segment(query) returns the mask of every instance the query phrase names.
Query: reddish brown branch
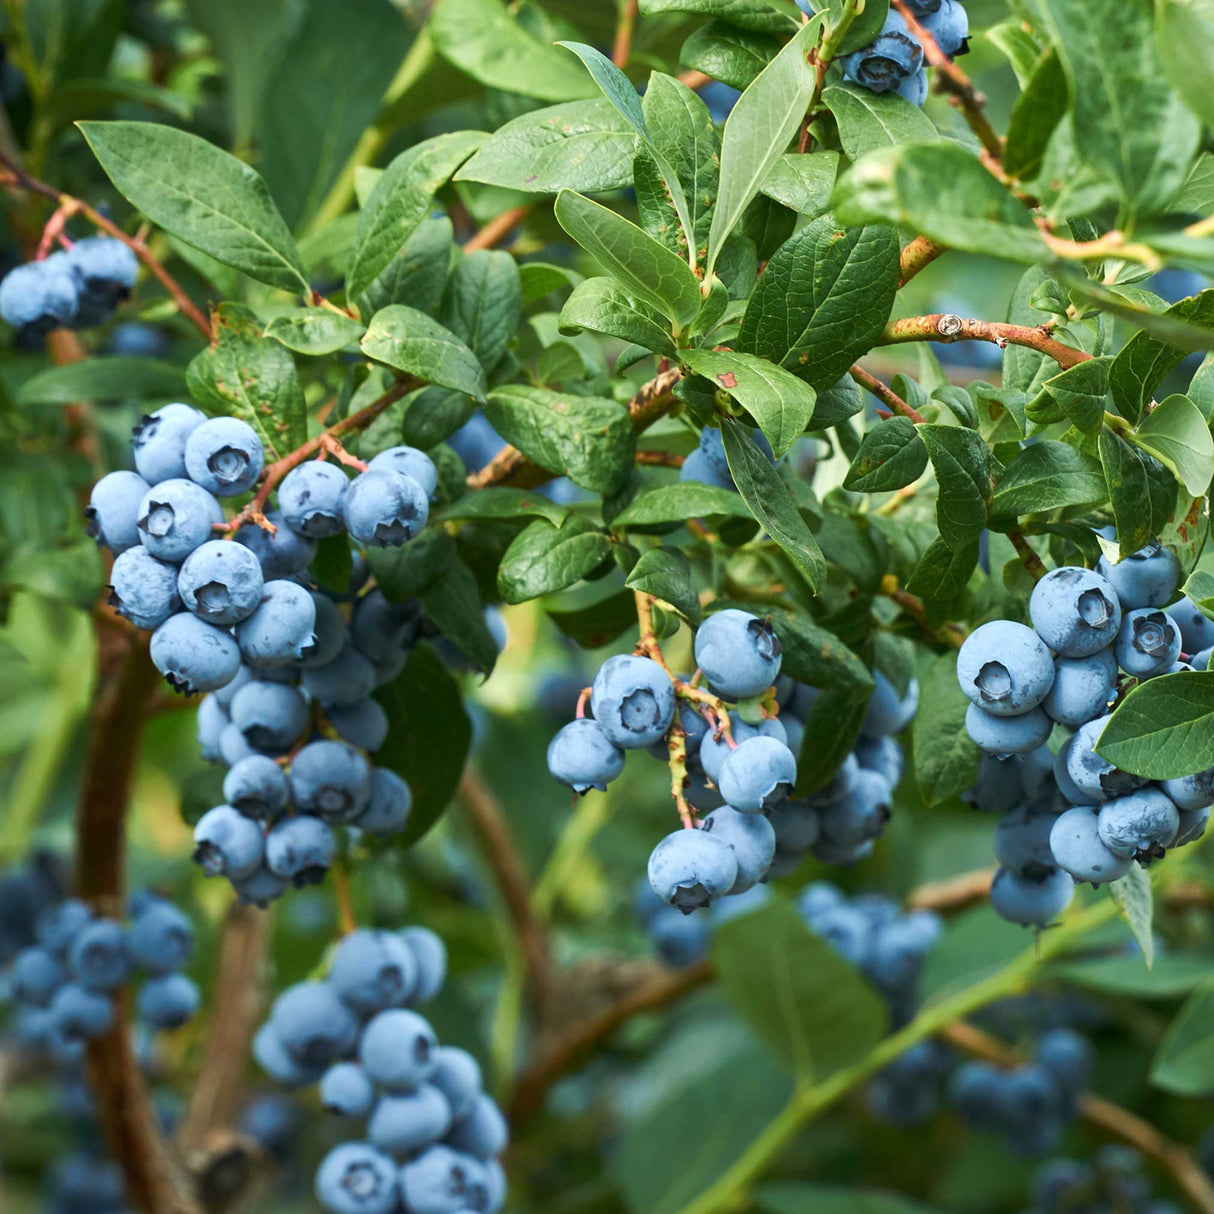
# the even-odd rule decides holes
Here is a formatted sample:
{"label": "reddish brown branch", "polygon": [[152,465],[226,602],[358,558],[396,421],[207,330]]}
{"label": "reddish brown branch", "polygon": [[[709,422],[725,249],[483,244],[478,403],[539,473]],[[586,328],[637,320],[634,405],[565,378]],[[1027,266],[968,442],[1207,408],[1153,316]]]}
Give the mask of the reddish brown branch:
{"label": "reddish brown branch", "polygon": [[955,910],[984,902],[988,895],[995,868],[985,868],[959,874],[953,877],[927,883],[914,889],[907,900],[907,906],[914,909],[943,910]]}
{"label": "reddish brown branch", "polygon": [[945,247],[936,243],[925,236],[917,236],[901,250],[900,266],[901,270],[899,286],[903,286],[943,253],[947,251]]}
{"label": "reddish brown branch", "polygon": [[505,238],[525,219],[532,209],[531,204],[524,204],[509,210],[489,221],[472,236],[462,247],[465,252],[492,248]]}
{"label": "reddish brown branch", "polygon": [[952,314],[931,314],[891,322],[886,328],[879,343],[884,346],[919,341],[951,342],[971,340],[988,341],[1002,348],[1009,344],[1035,349],[1053,359],[1061,368],[1066,369],[1091,358],[1090,354],[1057,341],[1043,328],[963,318]]}
{"label": "reddish brown branch", "polygon": [[672,468],[681,468],[685,461],[686,457],[671,451],[661,450],[637,450],[634,461],[639,464]]}
{"label": "reddish brown branch", "polygon": [[615,66],[622,69],[626,66],[631,54],[632,39],[638,13],[638,0],[619,0],[620,8],[612,56]]}
{"label": "reddish brown branch", "polygon": [[850,375],[856,383],[865,388],[887,404],[891,411],[906,417],[916,425],[924,424],[927,420],[883,382],[857,364],[850,369]]}

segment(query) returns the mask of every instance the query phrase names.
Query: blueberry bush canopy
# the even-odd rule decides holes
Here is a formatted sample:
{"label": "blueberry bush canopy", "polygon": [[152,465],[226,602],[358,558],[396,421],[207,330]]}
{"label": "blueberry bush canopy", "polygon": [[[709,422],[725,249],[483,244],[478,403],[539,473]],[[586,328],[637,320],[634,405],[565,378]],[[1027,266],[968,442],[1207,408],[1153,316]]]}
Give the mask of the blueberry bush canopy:
{"label": "blueberry bush canopy", "polygon": [[726,1214],[1214,1211],[1214,877],[1207,828],[1214,791],[1214,552],[1208,544],[1214,450],[1214,9],[1209,0],[283,0],[246,4],[38,0],[0,14],[0,1016],[0,1205],[16,1214],[207,1214],[271,1204],[284,1214]]}

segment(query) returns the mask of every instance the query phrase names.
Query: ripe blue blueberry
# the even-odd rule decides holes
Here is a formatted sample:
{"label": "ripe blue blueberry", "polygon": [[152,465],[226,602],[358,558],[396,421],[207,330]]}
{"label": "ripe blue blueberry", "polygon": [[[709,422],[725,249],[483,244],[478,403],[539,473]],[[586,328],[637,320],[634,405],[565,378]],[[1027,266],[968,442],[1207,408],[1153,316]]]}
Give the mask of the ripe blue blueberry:
{"label": "ripe blue blueberry", "polygon": [[367,1023],[358,1045],[359,1060],[374,1083],[388,1091],[407,1091],[428,1080],[434,1069],[437,1038],[429,1023],[414,1011],[401,1008],[392,1008],[379,1013]]}
{"label": "ripe blue blueberry", "polygon": [[[700,431],[699,448],[717,474],[729,479],[732,486],[721,430],[715,427],[705,427]],[[759,430],[749,430],[751,440],[760,451],[770,462],[775,463],[774,453],[767,438]]]}
{"label": "ripe blue blueberry", "polygon": [[353,820],[353,825],[369,834],[380,836],[399,832],[405,828],[412,806],[412,792],[407,782],[395,772],[385,767],[374,766],[371,770],[369,798],[365,807]]}
{"label": "ripe blue blueberry", "polygon": [[923,51],[918,41],[913,37],[900,14],[891,8],[879,35],[872,43],[843,57],[841,61],[845,79],[877,93],[895,89],[904,81],[919,71],[923,62]]}
{"label": "ripe blue blueberry", "polygon": [[177,588],[186,607],[207,622],[221,626],[233,625],[247,618],[259,605],[263,594],[264,582],[261,565],[249,548],[226,540],[208,540],[192,551],[181,565]]}
{"label": "ripe blue blueberry", "polygon": [[324,707],[345,707],[367,700],[376,686],[376,669],[369,659],[347,642],[333,659],[324,664],[305,668],[300,681],[310,696]]}
{"label": "ripe blue blueberry", "polygon": [[1111,702],[1116,698],[1118,674],[1117,662],[1110,649],[1106,648],[1086,657],[1070,658],[1061,657],[1056,660],[1054,681],[1042,705],[1046,713],[1054,720],[1071,728],[1077,728],[1094,717],[1105,715]]}
{"label": "ripe blue blueberry", "polygon": [[968,40],[969,28],[966,10],[958,0],[940,0],[939,5],[934,12],[921,16],[921,23],[932,36],[943,53],[951,58],[968,51]]}
{"label": "ripe blue blueberry", "polygon": [[1161,789],[1181,811],[1192,811],[1211,805],[1214,801],[1214,766],[1194,774],[1162,781],[1160,785]]}
{"label": "ripe blue blueberry", "polygon": [[1168,614],[1157,609],[1143,608],[1126,613],[1114,643],[1114,652],[1119,665],[1128,674],[1139,677],[1149,677],[1167,671],[1177,659],[1181,649],[1181,632]]}
{"label": "ripe blue blueberry", "polygon": [[127,945],[131,959],[137,966],[154,974],[162,974],[181,969],[188,961],[193,951],[194,933],[190,919],[179,909],[168,901],[156,898],[136,916],[129,929]]}
{"label": "ripe blue blueberry", "polygon": [[741,743],[726,756],[720,768],[719,788],[727,803],[737,810],[748,813],[758,813],[785,803],[796,783],[796,759],[787,746],[775,738],[757,736]]}
{"label": "ripe blue blueberry", "polygon": [[1115,565],[1102,556],[1097,565],[1097,570],[1115,589],[1124,611],[1150,607],[1164,607],[1176,591],[1180,578],[1180,569],[1178,560],[1174,553],[1157,542],[1152,542],[1145,547],[1125,557]]}
{"label": "ripe blue blueberry", "polygon": [[286,1050],[280,1037],[272,1025],[267,1022],[258,1029],[252,1043],[252,1052],[254,1059],[263,1070],[278,1082],[291,1087],[299,1087],[313,1082],[320,1076],[322,1068],[302,1066]]}
{"label": "ripe blue blueberry", "polygon": [[355,648],[375,664],[389,661],[411,646],[418,633],[420,616],[416,603],[397,603],[389,601],[380,589],[376,588],[359,597],[353,608],[350,624],[350,635]]}
{"label": "ripe blue blueberry", "polygon": [[317,542],[295,532],[289,527],[280,511],[266,512],[266,520],[275,528],[274,534],[252,523],[242,527],[236,534],[236,542],[248,547],[259,560],[265,582],[287,577],[305,570],[316,556]]}
{"label": "ripe blue blueberry", "polygon": [[140,544],[120,552],[113,563],[107,603],[138,628],[150,631],[155,630],[173,614],[182,610],[182,603],[178,593],[178,571],[176,567],[159,560]]}
{"label": "ripe blue blueberry", "polygon": [[325,710],[328,721],[342,739],[357,748],[373,753],[382,747],[388,735],[389,723],[387,713],[375,699],[366,698],[344,706],[331,705]]}
{"label": "ripe blue blueberry", "polygon": [[307,744],[293,758],[289,774],[292,792],[296,805],[305,812],[316,814],[332,821],[349,821],[356,817],[368,802],[371,787],[370,766],[362,755],[344,743],[322,740]]}
{"label": "ripe blue blueberry", "polygon": [[274,752],[286,751],[306,730],[310,722],[310,707],[304,695],[295,687],[286,684],[254,680],[241,688],[231,700],[230,720],[245,736],[251,747],[259,751]]}
{"label": "ripe blue blueberry", "polygon": [[315,1178],[315,1194],[321,1205],[332,1214],[392,1214],[400,1208],[396,1167],[391,1159],[367,1143],[345,1142],[333,1148],[322,1161]]}
{"label": "ripe blue blueberry", "polygon": [[911,679],[904,695],[900,695],[892,683],[879,671],[873,671],[875,689],[869,701],[861,728],[862,735],[870,738],[881,737],[900,733],[909,723],[913,717],[918,704],[919,688],[917,680]]}
{"label": "ripe blue blueberry", "polygon": [[474,1177],[473,1161],[445,1144],[436,1144],[402,1166],[399,1173],[400,1194],[406,1209],[417,1214],[460,1214],[469,1208]]}
{"label": "ripe blue blueberry", "polygon": [[723,473],[716,467],[703,450],[697,448],[686,457],[680,469],[679,476],[680,481],[691,481],[736,492],[736,486],[727,471]]}
{"label": "ripe blue blueberry", "polygon": [[684,787],[684,796],[690,806],[700,813],[708,812],[723,805],[725,802],[715,785],[709,786],[706,771],[690,769]]}
{"label": "ripe blue blueberry", "polygon": [[328,1068],[320,1080],[319,1091],[321,1102],[326,1111],[345,1117],[365,1117],[371,1110],[375,1097],[374,1087],[366,1073],[356,1062],[338,1062]]}
{"label": "ripe blue blueberry", "polygon": [[140,322],[126,322],[115,326],[111,332],[107,348],[110,353],[136,357],[157,358],[167,353],[170,345],[169,339],[164,331],[151,325]]}
{"label": "ripe blue blueberry", "polygon": [[281,819],[271,827],[265,839],[265,863],[272,873],[293,883],[297,888],[322,882],[336,855],[337,845],[331,828],[322,819],[308,815],[299,815]]}
{"label": "ripe blue blueberry", "polygon": [[201,1004],[201,995],[197,984],[186,975],[179,973],[170,973],[151,978],[144,982],[139,992],[137,1006],[140,1016],[152,1027],[163,1030],[174,1029],[186,1023],[195,1016]]}
{"label": "ripe blue blueberry", "polygon": [[53,329],[70,324],[76,317],[79,307],[78,285],[65,258],[59,255],[53,255],[43,260],[23,264],[10,271],[0,283],[0,317],[13,328],[26,331],[32,336],[41,337]]}
{"label": "ripe blue blueberry", "polygon": [[1006,620],[996,620],[980,626],[965,641],[957,656],[957,675],[960,686],[970,701],[986,713],[1000,717],[1020,716],[1037,707],[1049,692],[1055,675],[1053,658],[1045,643],[1031,628]]}
{"label": "ripe blue blueberry", "polygon": [[115,1022],[115,1010],[111,996],[73,982],[66,982],[56,991],[50,1006],[50,1021],[55,1034],[69,1042],[94,1040],[109,1032]]}
{"label": "ripe blue blueberry", "polygon": [[1178,811],[1179,823],[1178,832],[1173,844],[1177,847],[1187,845],[1196,841],[1204,835],[1209,819],[1211,811],[1211,806],[1205,806],[1198,809]]}
{"label": "ripe blue blueberry", "polygon": [[714,690],[725,699],[734,701],[761,694],[774,683],[780,672],[782,648],[771,622],[737,609],[728,608],[711,615],[697,630],[694,644],[695,660]]}
{"label": "ripe blue blueberry", "polygon": [[89,505],[84,510],[87,534],[117,555],[140,544],[140,535],[137,523],[140,505],[151,487],[137,472],[115,471],[106,475],[96,482],[91,492]]}
{"label": "ripe blue blueberry", "polygon": [[1045,926],[1068,906],[1073,896],[1074,884],[1070,874],[1061,869],[1054,869],[1042,877],[1021,876],[1001,866],[996,872],[990,891],[990,901],[993,909],[1003,918],[1015,924]]}
{"label": "ripe blue blueberry", "polygon": [[413,994],[417,981],[417,964],[411,949],[398,934],[388,931],[360,929],[345,936],[335,950],[328,980],[342,1000],[359,1013],[371,1014],[404,1004]]}
{"label": "ripe blue blueberry", "polygon": [[119,303],[128,298],[138,276],[138,260],[129,246],[116,239],[98,236],[77,240],[67,252],[69,267],[78,284],[80,299],[76,324],[80,327],[100,325],[105,322]]}
{"label": "ripe blue blueberry", "polygon": [[358,1040],[360,1021],[356,1014],[346,1007],[328,983],[310,981],[296,984],[283,991],[274,1001],[268,1022],[280,1040],[285,1051],[302,1066],[308,1068],[322,1068],[349,1054]]}
{"label": "ripe blue blueberry", "polygon": [[617,655],[608,659],[596,674],[591,697],[591,709],[595,720],[610,741],[625,749],[639,749],[654,743],[667,732],[673,719],[675,700],[673,684],[665,672],[652,659],[631,655]]}
{"label": "ripe blue blueberry", "polygon": [[413,477],[393,469],[375,469],[362,473],[351,482],[345,498],[343,510],[346,528],[355,540],[366,545],[380,547],[399,547],[419,533],[427,522],[429,510],[427,493]]}
{"label": "ripe blue blueberry", "polygon": [[221,731],[219,735],[219,744],[220,760],[224,765],[232,766],[257,753],[249,744],[240,730],[229,722]]}
{"label": "ripe blue blueberry", "polygon": [[1062,657],[1078,658],[1088,656],[1111,644],[1121,623],[1121,608],[1115,589],[1100,574],[1080,567],[1067,566],[1052,570],[1035,585],[1030,600],[1029,609],[1033,626],[1044,643]]}
{"label": "ripe blue blueberry", "polygon": [[506,1149],[509,1137],[506,1121],[496,1103],[491,1097],[483,1094],[476,1101],[470,1114],[455,1123],[447,1137],[446,1142],[455,1149],[479,1159],[489,1160]]}
{"label": "ripe blue blueberry", "polygon": [[67,980],[67,972],[60,958],[48,949],[32,945],[23,949],[14,960],[10,974],[11,989],[14,1000],[22,1004],[43,1008],[49,1005],[55,993]]}
{"label": "ripe blue blueberry", "polygon": [[477,1098],[481,1092],[482,1078],[480,1066],[470,1053],[457,1047],[439,1047],[435,1052],[435,1067],[429,1081],[446,1096],[454,1118],[461,1118],[471,1113]]}
{"label": "ripe blue blueberry", "polygon": [[396,1156],[404,1156],[437,1142],[450,1128],[452,1120],[451,1108],[442,1092],[431,1083],[422,1083],[410,1092],[381,1096],[376,1102],[367,1127],[368,1138],[377,1148]]}
{"label": "ripe blue blueberry", "polygon": [[440,991],[445,981],[447,969],[447,951],[442,939],[432,930],[422,927],[412,927],[401,930],[400,935],[412,952],[417,966],[417,983],[410,1001],[414,1004],[421,1004],[432,1000]]}
{"label": "ripe blue blueberry", "polygon": [[821,829],[819,811],[802,800],[790,800],[774,809],[767,815],[775,833],[777,847],[784,852],[799,853],[808,850],[818,839]]}
{"label": "ripe blue blueberry", "polygon": [[1057,819],[1053,813],[1024,804],[1003,815],[996,828],[994,840],[995,855],[999,864],[1020,875],[1038,877],[1047,875],[1056,866],[1051,847],[1051,829]]}
{"label": "ripe blue blueberry", "polygon": [[833,844],[848,848],[856,848],[880,835],[891,815],[892,790],[887,780],[877,772],[861,768],[848,792],[839,799],[818,809],[822,833]]}
{"label": "ripe blue blueberry", "polygon": [[207,419],[201,411],[181,403],[172,403],[149,415],[144,415],[132,431],[131,443],[136,469],[142,477],[152,485],[168,480],[189,477],[185,462],[185,447],[191,433]]}
{"label": "ripe blue blueberry", "polygon": [[728,847],[734,854],[737,870],[736,878],[728,893],[740,894],[758,884],[765,876],[774,858],[776,843],[775,831],[766,817],[758,813],[742,813],[728,804],[708,813],[700,829]]}
{"label": "ripe blue blueberry", "polygon": [[285,892],[289,885],[286,880],[273,873],[264,864],[248,876],[234,879],[231,883],[234,892],[243,904],[257,906],[263,909]]}
{"label": "ripe blue blueberry", "polygon": [[161,624],[152,635],[150,652],[153,663],[174,690],[187,694],[214,690],[227,684],[236,674],[240,666],[240,649],[228,631],[207,623],[188,612],[178,612]]}
{"label": "ripe blue blueberry", "polygon": [[901,780],[904,768],[904,757],[902,747],[896,739],[890,736],[870,737],[862,737],[858,741],[853,751],[859,767],[877,772],[885,778],[892,789],[897,787]]}
{"label": "ripe blue blueberry", "polygon": [[[677,719],[684,732],[684,744],[689,765],[695,767],[703,739],[710,729],[709,723],[694,704],[681,700],[677,705]],[[649,753],[664,762],[668,760],[668,748],[666,739],[662,738],[648,747]]]}
{"label": "ripe blue blueberry", "polygon": [[1066,762],[1068,775],[1076,787],[1089,798],[1095,798],[1102,801],[1125,794],[1137,788],[1144,782],[1141,777],[1121,770],[1096,753],[1095,747],[1110,718],[1107,714],[1082,725],[1071,738]]}
{"label": "ripe blue blueberry", "polygon": [[1184,597],[1169,608],[1168,613],[1180,629],[1184,651],[1194,655],[1214,646],[1214,622],[1197,607],[1190,598]]}
{"label": "ripe blue blueberry", "polygon": [[903,80],[893,91],[916,106],[921,108],[929,92],[929,84],[926,69],[921,67],[917,72]]}
{"label": "ripe blue blueberry", "polygon": [[998,755],[1024,754],[1044,745],[1053,727],[1053,722],[1039,706],[1015,716],[997,716],[985,711],[973,702],[966,711],[965,724],[969,736],[978,746],[989,754]]}
{"label": "ripe blue blueberry", "polygon": [[246,492],[255,484],[264,466],[264,447],[259,437],[249,424],[234,417],[216,417],[203,422],[189,435],[185,450],[185,466],[190,478],[218,497],[237,495]]}
{"label": "ripe blue blueberry", "polygon": [[623,772],[625,752],[609,740],[596,721],[586,718],[570,721],[552,738],[547,751],[548,768],[554,778],[570,787],[578,794],[584,794],[592,788],[605,791],[607,784]]}
{"label": "ripe blue blueberry", "polygon": [[[655,915],[647,925],[655,953],[666,964],[673,967],[688,965],[706,956],[710,938],[710,930],[707,916],[699,914],[685,915],[673,907],[662,904],[660,912]],[[724,901],[714,905],[721,906],[728,904]]]}
{"label": "ripe blue blueberry", "polygon": [[235,880],[251,876],[261,866],[264,856],[264,843],[261,829],[255,821],[244,816],[231,806],[221,805],[210,809],[196,824],[194,834],[195,848],[193,857],[208,877],[223,875]]}
{"label": "ripe blue blueberry", "polygon": [[311,460],[297,466],[283,479],[278,489],[278,500],[281,513],[292,530],[305,537],[317,540],[340,533],[344,528],[343,507],[350,480],[340,466],[322,461]]}
{"label": "ripe blue blueberry", "polygon": [[1071,806],[1097,806],[1108,796],[1102,792],[1089,793],[1078,786],[1070,776],[1069,765],[1072,748],[1075,739],[1073,735],[1063,743],[1054,759],[1053,774],[1062,801]]}
{"label": "ripe blue blueberry", "polygon": [[807,799],[810,804],[818,808],[838,802],[850,793],[855,786],[861,769],[854,753],[849,753],[841,764],[833,777]]}
{"label": "ripe blue blueberry", "polygon": [[1175,804],[1157,787],[1145,787],[1106,802],[1099,810],[1098,830],[1100,838],[1113,853],[1123,858],[1134,858],[1144,863],[1163,854],[1173,844],[1179,829],[1179,816]]}
{"label": "ripe blue blueberry", "polygon": [[157,483],[145,495],[139,505],[136,522],[141,542],[153,556],[172,564],[180,565],[193,551],[212,537],[214,524],[223,523],[223,511],[218,501],[203,488],[184,478],[176,478]]}
{"label": "ripe blue blueberry", "polygon": [[243,660],[253,667],[266,666],[271,667],[299,659],[314,637],[315,607],[311,596],[305,588],[290,580],[272,580],[264,584],[261,602],[252,614],[236,625],[235,634]]}
{"label": "ripe blue blueberry", "polygon": [[93,918],[92,909],[85,903],[77,899],[68,899],[49,907],[38,916],[35,926],[35,937],[38,944],[61,958],[66,958],[67,952],[76,936]]}
{"label": "ripe blue blueberry", "polygon": [[339,606],[328,594],[310,591],[315,609],[314,641],[306,647],[300,660],[300,666],[305,669],[327,665],[337,657],[348,643],[348,628]]}
{"label": "ripe blue blueberry", "polygon": [[962,1064],[953,1075],[949,1084],[950,1099],[965,1122],[977,1129],[992,1129],[997,1127],[1004,1086],[1003,1072],[986,1062],[972,1061]]}
{"label": "ripe blue blueberry", "polygon": [[678,830],[665,837],[654,849],[648,861],[648,874],[651,886],[661,899],[687,914],[693,910],[710,904],[731,891],[738,877],[738,865],[734,850],[704,830]]}
{"label": "ripe blue blueberry", "polygon": [[1014,756],[1001,757],[994,754],[984,754],[980,761],[978,779],[972,787],[962,794],[962,799],[984,813],[1002,814],[1019,804],[1023,796]]}
{"label": "ripe blue blueberry", "polygon": [[[783,744],[787,744],[787,733],[781,717],[766,718],[756,726],[749,725],[735,712],[730,715],[731,736],[736,747],[755,737],[773,738]],[[715,782],[719,782],[721,770],[725,760],[733,751],[723,732],[718,738],[707,727],[701,740],[698,757],[705,773]]]}
{"label": "ripe blue blueberry", "polygon": [[381,452],[368,462],[368,469],[390,469],[410,476],[421,486],[428,498],[433,499],[438,485],[438,476],[436,467],[428,455],[420,449],[408,446],[396,446]]}
{"label": "ripe blue blueberry", "polygon": [[1069,1092],[1077,1095],[1087,1088],[1091,1077],[1094,1061],[1094,1051],[1087,1039],[1070,1028],[1055,1028],[1044,1033],[1038,1040],[1033,1051],[1035,1060],[1044,1068]]}
{"label": "ripe blue blueberry", "polygon": [[280,766],[267,756],[249,755],[232,766],[224,777],[223,790],[225,802],[238,810],[245,816],[256,819],[273,819],[285,809],[290,801],[290,787],[286,774]]}

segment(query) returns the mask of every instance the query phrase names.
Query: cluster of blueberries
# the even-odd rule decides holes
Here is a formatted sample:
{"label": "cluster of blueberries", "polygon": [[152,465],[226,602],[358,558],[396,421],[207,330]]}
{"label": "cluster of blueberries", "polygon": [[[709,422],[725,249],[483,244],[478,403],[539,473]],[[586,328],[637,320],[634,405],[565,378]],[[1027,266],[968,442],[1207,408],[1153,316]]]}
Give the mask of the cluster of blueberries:
{"label": "cluster of blueberries", "polygon": [[1173,1203],[1153,1196],[1149,1177],[1145,1175],[1142,1154],[1131,1146],[1109,1144],[1099,1149],[1092,1163],[1062,1157],[1049,1160],[1036,1169],[1030,1184],[1031,1207],[1025,1214],[1103,1214],[1107,1211],[1115,1211],[1119,1214],[1181,1214],[1180,1207]]}
{"label": "cluster of blueberries", "polygon": [[[923,48],[899,12],[891,6],[879,35],[869,44],[842,57],[840,61],[845,79],[871,91],[879,93],[894,91],[916,105],[922,105],[928,91]],[[958,0],[909,0],[909,6],[918,21],[950,59],[968,52],[969,25],[966,10]],[[798,6],[808,15],[812,15],[815,7],[810,0],[797,0]]]}
{"label": "cluster of blueberries", "polygon": [[62,327],[85,328],[103,324],[121,302],[128,298],[138,275],[138,261],[130,248],[118,239],[92,237],[73,242],[69,248],[12,269],[0,283],[0,317],[18,332],[18,343],[27,348],[42,340],[51,330]]}
{"label": "cluster of blueberries", "polygon": [[[1118,769],[1095,751],[1123,684],[1120,671],[1132,681],[1208,666],[1214,626],[1187,598],[1163,611],[1176,592],[1180,571],[1175,555],[1157,543],[1112,564],[1102,557],[1096,571],[1073,566],[1054,569],[1037,583],[1028,605],[1032,628],[1006,619],[985,623],[969,636],[958,654],[957,677],[970,703],[965,720],[968,734],[985,753],[977,785],[967,795],[978,808],[1003,815],[995,836],[1000,866],[991,889],[991,903],[1000,915],[1016,923],[1043,925],[1068,906],[1075,882],[1101,884],[1121,878],[1135,859],[1143,865],[1203,835],[1214,798],[1214,767],[1157,783]],[[1072,731],[1055,755],[1046,744],[1056,725]]]}
{"label": "cluster of blueberries", "polygon": [[254,1040],[254,1055],[264,1070],[282,1083],[296,1087],[318,1082],[322,1106],[336,1116],[365,1120],[365,1140],[342,1142],[327,1154],[316,1173],[315,1193],[326,1210],[339,1214],[489,1214],[500,1209],[505,1197],[505,1176],[498,1159],[508,1140],[507,1124],[497,1105],[483,1090],[477,1061],[461,1048],[440,1046],[431,1025],[413,1009],[437,996],[446,976],[446,953],[440,938],[426,928],[407,928],[401,931],[355,930],[337,944],[326,979],[299,983],[280,994]]}

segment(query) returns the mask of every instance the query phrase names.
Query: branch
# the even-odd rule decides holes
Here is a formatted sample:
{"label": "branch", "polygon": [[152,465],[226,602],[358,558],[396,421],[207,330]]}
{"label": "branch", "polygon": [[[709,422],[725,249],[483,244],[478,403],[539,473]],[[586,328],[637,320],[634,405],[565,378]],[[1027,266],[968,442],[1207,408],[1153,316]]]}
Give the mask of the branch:
{"label": "branch", "polygon": [[1024,569],[1028,572],[1035,582],[1040,580],[1046,575],[1047,571],[1043,563],[1024,535],[1017,527],[1008,531],[1006,535],[1013,545]]}
{"label": "branch", "polygon": [[[1079,1105],[1081,1115],[1091,1124],[1128,1143],[1160,1163],[1192,1201],[1194,1209],[1204,1214],[1214,1214],[1214,1183],[1196,1163],[1190,1151],[1164,1135],[1155,1127],[1129,1110],[1097,1096],[1089,1094],[1081,1098]],[[952,1044],[968,1052],[1005,1066],[1019,1065],[1025,1060],[1019,1053],[995,1037],[963,1021],[945,1027],[940,1035]]]}
{"label": "branch", "polygon": [[508,235],[525,219],[532,209],[532,204],[525,204],[511,209],[489,221],[462,246],[464,252],[470,252],[494,247]]}
{"label": "branch", "polygon": [[638,0],[619,0],[619,13],[612,58],[616,67],[623,69],[630,58],[632,39],[638,12]]}
{"label": "branch", "polygon": [[926,423],[926,419],[880,380],[857,364],[852,367],[849,373],[855,382],[875,395],[889,406],[892,411],[906,417],[917,425]]}
{"label": "branch", "polygon": [[988,341],[1002,348],[1012,344],[1035,349],[1053,359],[1061,368],[1066,369],[1091,359],[1092,355],[1051,338],[1048,329],[963,318],[952,314],[930,314],[891,322],[886,328],[878,344],[883,346],[922,341],[952,342],[967,340]]}
{"label": "branch", "polygon": [[927,883],[914,889],[907,899],[907,906],[913,909],[925,909],[937,911],[957,910],[985,901],[989,893],[990,884],[996,870],[992,867],[962,873],[950,878]]}

